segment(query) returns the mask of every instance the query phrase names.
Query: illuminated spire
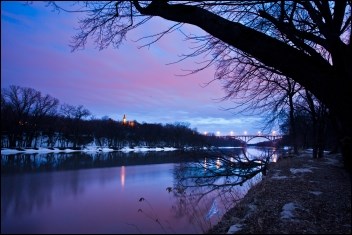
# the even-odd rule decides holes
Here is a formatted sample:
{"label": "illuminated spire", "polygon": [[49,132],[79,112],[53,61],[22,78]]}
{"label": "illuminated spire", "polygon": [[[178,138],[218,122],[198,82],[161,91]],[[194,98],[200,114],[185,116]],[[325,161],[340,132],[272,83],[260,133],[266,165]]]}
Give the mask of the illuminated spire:
{"label": "illuminated spire", "polygon": [[126,122],[126,115],[124,113],[123,119],[123,123],[125,126]]}

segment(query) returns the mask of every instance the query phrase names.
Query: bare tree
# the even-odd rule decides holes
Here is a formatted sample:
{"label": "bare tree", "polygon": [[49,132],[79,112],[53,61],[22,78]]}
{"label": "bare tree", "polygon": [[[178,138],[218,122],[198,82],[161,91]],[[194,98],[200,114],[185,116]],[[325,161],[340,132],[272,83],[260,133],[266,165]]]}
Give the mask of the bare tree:
{"label": "bare tree", "polygon": [[[263,64],[254,59],[247,54],[238,52],[233,55],[234,57],[229,56],[230,52],[226,56],[219,59],[217,65],[217,71],[215,75],[215,79],[222,81],[223,87],[227,95],[223,99],[233,101],[235,106],[226,110],[233,110],[236,114],[240,113],[244,114],[265,116],[266,120],[262,130],[270,129],[281,121],[283,114],[289,113],[290,123],[289,134],[295,153],[298,153],[297,139],[294,118],[294,97],[302,87],[296,82],[278,71]],[[221,43],[222,51],[229,50],[225,44]]]}
{"label": "bare tree", "polygon": [[59,104],[59,100],[47,94],[48,95],[42,96],[40,94],[40,99],[38,99],[33,110],[33,116],[37,118],[40,118],[47,115],[55,115],[57,111],[57,108]]}
{"label": "bare tree", "polygon": [[313,143],[313,158],[319,158],[323,157],[325,144],[323,143],[325,142],[324,138],[326,130],[327,123],[328,111],[324,104],[320,101],[315,98],[308,90],[304,90],[299,92],[300,96],[296,104],[298,110],[303,110],[309,114],[311,120],[313,131],[313,137],[312,135]]}
{"label": "bare tree", "polygon": [[[175,22],[173,26],[155,35],[151,43],[186,23],[197,26],[205,31],[209,35],[195,38],[204,42],[190,57],[203,53],[211,53],[218,43],[224,43],[232,49],[246,53],[261,63],[273,68],[302,85],[316,97],[323,102],[338,122],[340,134],[344,139],[344,153],[352,152],[352,124],[349,117],[349,112],[352,108],[352,100],[349,87],[352,75],[352,68],[349,64],[351,60],[352,50],[351,43],[351,1],[345,1],[245,1],[156,1],[148,1],[86,2],[81,5],[78,11],[87,13],[86,17],[80,21],[81,25],[80,32],[74,37],[73,50],[83,47],[91,35],[100,49],[106,48],[110,44],[117,46],[122,42],[128,31],[141,25],[152,17],[157,16]],[[351,158],[344,155],[345,166],[351,169]],[[217,52],[208,64],[212,64],[221,53]],[[52,4],[58,9],[57,4]]]}
{"label": "bare tree", "polygon": [[52,116],[56,115],[58,106],[59,104],[59,100],[48,95],[42,96],[40,92],[38,92],[33,108],[30,114],[30,125],[28,125],[28,130],[26,137],[26,146],[28,147],[32,147],[32,141],[33,142],[34,140],[34,145],[33,147],[36,148],[37,146],[37,138],[39,134],[38,132],[39,128],[42,123],[44,118],[48,116]]}
{"label": "bare tree", "polygon": [[80,137],[83,137],[83,118],[85,118],[91,115],[90,111],[87,109],[82,105],[80,105],[76,107],[72,105],[64,104],[62,105],[61,106],[61,112],[66,118],[66,126],[64,126],[63,134],[65,135],[63,139],[67,140],[71,140],[73,143],[73,149],[77,148],[80,142]]}
{"label": "bare tree", "polygon": [[[42,96],[40,92],[34,89],[11,85],[8,89],[2,89],[2,122],[5,124],[9,141],[9,146],[13,148],[16,147],[32,147],[33,140],[37,137],[38,133],[37,132],[43,118],[48,115],[53,115],[56,113],[58,104],[59,103],[58,99],[54,98],[49,95]],[[36,147],[36,140],[34,143],[34,147]]]}
{"label": "bare tree", "polygon": [[81,105],[80,105],[76,107],[72,105],[66,104],[62,104],[60,110],[61,108],[61,113],[66,117],[68,118],[81,120],[82,119],[89,116],[91,114],[89,110],[83,107],[85,106]]}
{"label": "bare tree", "polygon": [[40,96],[40,92],[37,91],[32,88],[25,88],[18,86],[11,85],[8,89],[2,89],[3,97],[7,107],[7,114],[10,119],[7,119],[8,123],[7,124],[9,144],[9,147],[13,148],[18,147],[25,147],[25,133],[27,132],[28,137],[28,130],[32,124],[30,122],[30,115],[34,108],[36,102]]}

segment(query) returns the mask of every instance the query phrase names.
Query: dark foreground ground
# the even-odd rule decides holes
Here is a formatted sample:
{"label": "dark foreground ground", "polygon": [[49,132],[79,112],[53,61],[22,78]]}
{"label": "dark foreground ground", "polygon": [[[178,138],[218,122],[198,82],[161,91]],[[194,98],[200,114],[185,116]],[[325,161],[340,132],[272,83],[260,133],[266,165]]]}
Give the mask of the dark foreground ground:
{"label": "dark foreground ground", "polygon": [[303,153],[298,156],[281,158],[277,163],[271,163],[267,176],[261,182],[254,186],[242,200],[233,208],[225,214],[221,221],[208,232],[209,234],[230,233],[246,234],[250,233],[261,234],[351,234],[351,175],[343,169],[340,155],[326,155],[323,159],[313,160],[310,154]]}

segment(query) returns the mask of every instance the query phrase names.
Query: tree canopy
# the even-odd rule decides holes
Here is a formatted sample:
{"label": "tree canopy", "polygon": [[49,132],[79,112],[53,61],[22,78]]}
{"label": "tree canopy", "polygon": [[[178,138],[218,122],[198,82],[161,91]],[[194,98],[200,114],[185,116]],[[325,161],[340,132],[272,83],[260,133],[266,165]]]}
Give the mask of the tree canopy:
{"label": "tree canopy", "polygon": [[[352,108],[352,99],[350,93],[350,86],[352,75],[350,63],[352,55],[351,40],[351,1],[201,1],[136,1],[84,2],[77,2],[77,8],[67,10],[82,12],[86,14],[80,21],[80,29],[73,42],[72,46],[73,50],[83,47],[91,36],[101,50],[112,44],[116,47],[122,42],[129,31],[142,25],[153,17],[157,16],[176,23],[171,27],[157,34],[147,36],[155,39],[152,44],[166,34],[178,29],[184,24],[189,24],[197,26],[205,31],[207,35],[184,35],[189,39],[201,43],[189,57],[205,53],[210,53],[213,57],[206,66],[228,62],[226,66],[235,65],[219,78],[225,77],[236,80],[243,71],[237,67],[243,63],[241,54],[253,58],[250,62],[286,76],[297,82],[325,104],[332,116],[337,122],[340,135],[347,140],[347,151],[351,151],[351,138],[352,126],[349,116],[349,112]],[[50,2],[57,10],[61,9],[58,4]]]}

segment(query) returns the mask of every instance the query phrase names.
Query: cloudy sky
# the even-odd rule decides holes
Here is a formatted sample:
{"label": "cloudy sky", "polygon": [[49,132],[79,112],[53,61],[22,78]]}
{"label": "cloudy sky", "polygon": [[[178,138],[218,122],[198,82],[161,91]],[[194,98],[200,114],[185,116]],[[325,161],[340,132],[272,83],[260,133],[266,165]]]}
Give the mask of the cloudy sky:
{"label": "cloudy sky", "polygon": [[[225,95],[218,81],[203,86],[214,78],[214,68],[209,68],[194,75],[184,76],[177,76],[185,74],[184,70],[197,68],[197,63],[207,58],[192,58],[177,64],[166,65],[180,59],[180,55],[187,53],[192,45],[188,41],[184,41],[182,33],[175,31],[148,47],[138,48],[149,41],[136,41],[144,36],[159,32],[167,28],[170,22],[157,18],[128,34],[126,40],[118,49],[112,47],[99,51],[91,41],[85,49],[73,52],[69,46],[78,26],[78,15],[73,13],[53,12],[51,8],[45,7],[45,3],[35,2],[30,5],[26,5],[22,2],[5,2],[1,1],[1,87],[5,88],[11,85],[18,85],[24,87],[30,87],[59,99],[61,104],[65,103],[76,106],[82,105],[86,108],[97,118],[108,116],[115,120],[121,120],[125,113],[128,120],[135,120],[141,123],[166,123],[185,122],[190,123],[190,128],[196,128],[200,133],[207,132],[227,134],[231,131],[241,134],[245,131],[255,134],[262,126],[260,116],[244,117],[225,110],[234,106],[230,101],[219,101]],[[200,29],[187,25],[184,30],[194,33],[203,33]]]}

